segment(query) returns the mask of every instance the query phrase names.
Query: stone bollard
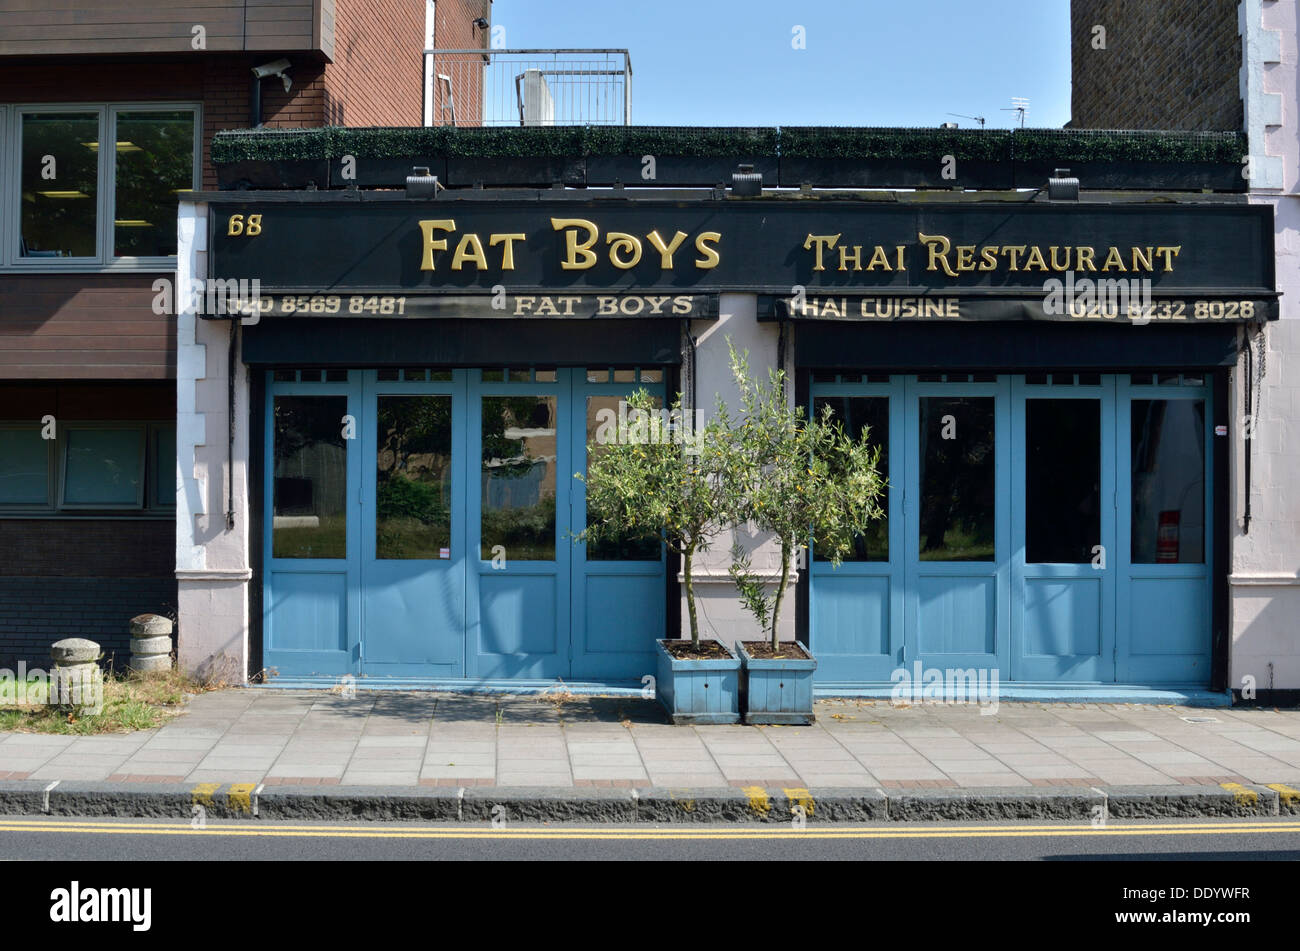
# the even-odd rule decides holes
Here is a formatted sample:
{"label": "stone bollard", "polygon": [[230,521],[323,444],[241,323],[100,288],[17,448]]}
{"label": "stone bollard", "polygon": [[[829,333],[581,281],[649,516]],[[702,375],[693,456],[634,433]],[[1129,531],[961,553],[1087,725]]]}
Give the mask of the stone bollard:
{"label": "stone bollard", "polygon": [[172,665],[171,658],[173,625],[171,620],[165,617],[146,613],[130,620],[131,656],[130,666],[132,670],[143,673],[170,670]]}
{"label": "stone bollard", "polygon": [[102,710],[103,692],[103,676],[97,662],[101,654],[100,644],[83,638],[67,638],[54,643],[51,648],[52,667],[50,679],[48,702],[61,710],[76,711],[85,714],[98,713]]}

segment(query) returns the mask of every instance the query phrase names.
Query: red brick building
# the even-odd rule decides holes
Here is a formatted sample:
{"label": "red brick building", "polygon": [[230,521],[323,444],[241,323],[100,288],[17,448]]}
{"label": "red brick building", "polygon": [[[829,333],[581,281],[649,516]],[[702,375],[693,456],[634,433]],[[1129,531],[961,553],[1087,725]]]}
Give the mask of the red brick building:
{"label": "red brick building", "polygon": [[127,654],[127,620],[140,612],[175,612],[176,323],[168,313],[157,314],[161,283],[175,277],[176,194],[217,185],[208,150],[214,132],[258,124],[276,127],[418,125],[423,121],[423,49],[487,47],[491,0],[315,0],[303,3],[214,0],[199,8],[133,0],[98,0],[46,9],[0,0],[0,667],[45,663],[50,642],[74,634],[94,638],[121,662]]}

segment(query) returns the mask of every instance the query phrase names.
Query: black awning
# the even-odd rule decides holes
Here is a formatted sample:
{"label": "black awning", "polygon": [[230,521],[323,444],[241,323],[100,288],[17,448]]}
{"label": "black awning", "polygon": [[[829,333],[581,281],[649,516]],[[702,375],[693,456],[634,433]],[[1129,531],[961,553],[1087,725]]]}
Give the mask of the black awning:
{"label": "black awning", "polygon": [[680,320],[644,319],[519,320],[334,318],[326,320],[264,320],[243,330],[243,360],[249,364],[354,367],[400,365],[498,366],[540,364],[563,365],[656,365],[681,363]]}
{"label": "black awning", "polygon": [[1237,327],[1230,325],[1168,327],[1154,323],[1142,326],[1098,326],[1024,321],[1007,323],[810,322],[797,324],[794,335],[795,363],[802,368],[835,368],[900,371],[1020,371],[1038,369],[1117,371],[1150,368],[1208,369],[1235,364],[1237,351]]}

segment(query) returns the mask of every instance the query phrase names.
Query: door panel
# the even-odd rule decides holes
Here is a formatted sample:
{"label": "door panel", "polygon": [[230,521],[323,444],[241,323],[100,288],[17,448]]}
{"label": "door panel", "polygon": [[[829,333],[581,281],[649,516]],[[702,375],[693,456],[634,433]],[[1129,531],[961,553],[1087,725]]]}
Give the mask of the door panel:
{"label": "door panel", "polygon": [[1009,604],[1008,563],[1010,528],[1006,510],[1010,494],[1009,379],[1000,377],[996,383],[907,383],[906,486],[904,549],[905,593],[905,659],[909,667],[919,661],[923,668],[998,669],[1006,677]]}
{"label": "door panel", "polygon": [[904,402],[902,377],[885,382],[820,384],[814,391],[813,412],[819,415],[828,404],[849,433],[857,437],[865,430],[872,445],[881,447],[880,471],[889,483],[880,504],[886,515],[857,540],[852,553],[836,569],[813,548],[811,565],[810,646],[818,660],[817,679],[823,683],[886,682],[903,661],[904,629],[902,552],[903,512]]}
{"label": "door panel", "polygon": [[359,540],[355,490],[359,483],[359,458],[345,432],[346,418],[357,411],[360,384],[339,381],[327,387],[294,380],[276,384],[267,399],[264,494],[269,511],[262,537],[266,584],[263,664],[268,668],[289,676],[335,676],[359,671],[359,581],[356,556]]}
{"label": "door panel", "polygon": [[[638,679],[655,671],[654,641],[664,636],[666,609],[665,587],[666,555],[660,536],[630,536],[569,545],[572,561],[573,647],[572,676],[579,679]],[[626,417],[626,398],[640,386],[650,391],[661,409],[663,405],[662,373],[642,371],[637,383],[635,370],[617,371],[574,371],[571,410],[572,457],[584,471],[587,447],[611,436],[619,439],[617,421]],[[587,525],[584,484],[571,479],[573,524]]]}
{"label": "door panel", "polygon": [[379,381],[375,372],[367,372],[362,447],[366,465],[363,499],[363,560],[362,564],[363,666],[367,675],[463,677],[465,561],[463,477],[457,473],[464,453],[464,421],[459,418],[465,401],[463,373],[449,381],[422,382],[423,372],[405,371],[406,381]]}
{"label": "door panel", "polygon": [[1016,440],[1012,500],[1013,546],[1012,679],[1022,681],[1114,681],[1114,608],[1116,561],[1120,556],[1115,543],[1114,418],[1113,378],[1106,376],[1077,386],[1071,373],[1064,385],[1030,384],[1022,377],[1013,382],[1013,411]]}

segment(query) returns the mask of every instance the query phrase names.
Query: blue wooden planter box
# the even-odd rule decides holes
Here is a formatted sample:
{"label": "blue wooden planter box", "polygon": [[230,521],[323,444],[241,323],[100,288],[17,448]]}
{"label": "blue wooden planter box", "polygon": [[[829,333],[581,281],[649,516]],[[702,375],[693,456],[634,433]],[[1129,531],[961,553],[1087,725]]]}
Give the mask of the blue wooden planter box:
{"label": "blue wooden planter box", "polygon": [[745,650],[743,643],[737,642],[736,646],[745,675],[747,690],[744,719],[746,724],[779,724],[806,725],[814,722],[813,703],[813,678],[817,663],[815,658],[756,659],[750,656]]}
{"label": "blue wooden planter box", "polygon": [[733,724],[739,722],[739,698],[740,660],[733,655],[727,660],[714,659],[692,660],[674,658],[664,645],[664,641],[658,639],[656,694],[675,724]]}

